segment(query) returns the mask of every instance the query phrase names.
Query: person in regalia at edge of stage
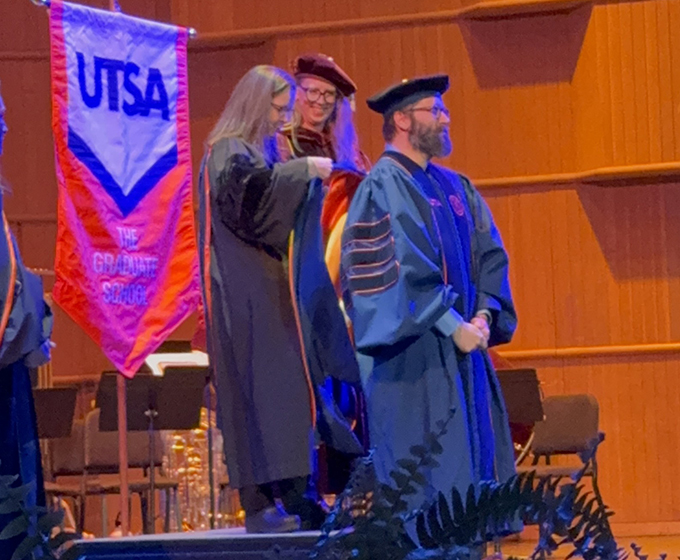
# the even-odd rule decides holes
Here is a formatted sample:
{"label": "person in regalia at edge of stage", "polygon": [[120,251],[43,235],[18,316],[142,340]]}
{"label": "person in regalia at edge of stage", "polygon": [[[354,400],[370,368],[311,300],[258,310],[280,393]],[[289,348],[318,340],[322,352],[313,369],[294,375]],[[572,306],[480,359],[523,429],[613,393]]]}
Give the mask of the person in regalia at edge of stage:
{"label": "person in regalia at edge of stage", "polygon": [[359,454],[362,447],[324,389],[329,375],[359,384],[358,368],[335,293],[323,261],[320,220],[323,191],[321,181],[332,173],[332,161],[323,157],[307,157],[280,163],[275,136],[292,111],[296,84],[290,75],[270,65],[252,68],[237,84],[209,138],[199,177],[201,263],[207,311],[207,344],[217,384],[218,422],[224,437],[225,456],[231,485],[239,490],[248,532],[282,532],[319,527],[326,515],[310,482],[314,449],[320,440],[341,451]]}
{"label": "person in regalia at edge of stage", "polygon": [[[49,362],[51,345],[50,339],[53,319],[51,310],[44,299],[41,278],[27,270],[21,260],[16,242],[9,229],[2,205],[7,188],[2,185],[2,178],[0,174],[0,207],[3,222],[2,239],[0,243],[0,461],[0,476],[17,476],[15,486],[30,484],[30,490],[25,499],[25,507],[45,506],[45,496],[35,410],[33,400],[30,370]],[[16,549],[26,535],[22,533],[9,540],[0,541],[0,560],[9,560]],[[5,105],[0,95],[0,157],[2,153],[4,137],[8,130],[5,120]],[[0,513],[0,531],[15,517],[17,513]]]}
{"label": "person in regalia at edge of stage", "polygon": [[[370,167],[370,161],[360,150],[353,117],[356,85],[344,70],[329,56],[319,53],[309,53],[297,57],[292,64],[293,72],[297,85],[297,93],[291,122],[285,125],[278,137],[281,156],[284,161],[305,156],[322,156],[331,158],[335,163],[334,173],[324,182],[327,192],[323,205],[321,220],[326,265],[341,305],[340,278],[341,237],[349,205],[356,189]],[[332,448],[322,445],[319,450],[316,478],[319,489],[328,494],[340,494],[348,482],[355,456],[338,452]],[[365,403],[360,388],[331,379],[327,388],[344,415],[351,420],[354,432],[367,452],[369,445]]]}
{"label": "person in regalia at edge of stage", "polygon": [[[509,342],[518,324],[508,280],[508,257],[485,201],[466,177],[432,162],[431,158],[447,156],[451,151],[449,112],[441,99],[449,84],[448,75],[406,80],[368,99],[369,108],[383,115],[386,150],[359,187],[351,203],[343,236],[342,272],[345,307],[351,320],[368,411],[369,431],[377,477],[387,484],[398,460],[407,458],[412,445],[422,444],[428,434],[455,409],[446,433],[440,440],[444,452],[437,459],[441,466],[426,469],[427,486],[407,499],[413,509],[456,487],[464,496],[470,484],[508,480],[514,473],[514,455],[504,400],[487,348]],[[512,522],[501,532],[517,532],[520,524]]]}

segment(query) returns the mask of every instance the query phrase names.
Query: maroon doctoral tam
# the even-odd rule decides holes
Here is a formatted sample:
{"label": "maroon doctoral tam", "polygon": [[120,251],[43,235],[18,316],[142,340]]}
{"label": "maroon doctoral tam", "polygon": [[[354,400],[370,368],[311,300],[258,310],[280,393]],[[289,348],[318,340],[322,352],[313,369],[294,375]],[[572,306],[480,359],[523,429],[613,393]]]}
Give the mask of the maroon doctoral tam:
{"label": "maroon doctoral tam", "polygon": [[355,93],[357,89],[356,85],[340,66],[338,66],[332,58],[320,53],[300,55],[293,63],[293,72],[296,77],[310,76],[320,78],[334,85],[343,96],[348,97]]}

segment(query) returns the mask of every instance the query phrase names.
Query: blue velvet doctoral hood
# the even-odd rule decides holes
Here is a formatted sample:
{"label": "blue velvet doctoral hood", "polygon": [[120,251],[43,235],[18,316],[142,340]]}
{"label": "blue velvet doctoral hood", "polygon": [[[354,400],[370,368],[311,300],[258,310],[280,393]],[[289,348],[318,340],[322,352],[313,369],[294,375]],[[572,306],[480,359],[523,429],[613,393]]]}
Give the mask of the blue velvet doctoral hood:
{"label": "blue velvet doctoral hood", "polygon": [[341,309],[324,260],[320,215],[324,195],[319,179],[311,182],[307,199],[299,211],[294,229],[292,258],[289,264],[292,274],[294,295],[299,317],[305,353],[317,403],[317,429],[322,440],[335,449],[352,454],[362,454],[364,450],[332,396],[330,384],[330,377],[354,385],[360,385],[360,372]]}

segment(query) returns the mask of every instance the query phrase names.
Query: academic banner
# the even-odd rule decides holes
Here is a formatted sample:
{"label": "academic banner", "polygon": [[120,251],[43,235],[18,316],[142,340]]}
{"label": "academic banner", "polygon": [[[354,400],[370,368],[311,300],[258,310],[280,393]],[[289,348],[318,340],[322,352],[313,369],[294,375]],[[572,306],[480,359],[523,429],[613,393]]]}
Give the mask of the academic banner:
{"label": "academic banner", "polygon": [[88,7],[52,0],[50,14],[53,129],[59,194],[54,300],[91,336],[121,373],[131,378],[143,362],[183,320],[195,310],[201,297],[192,197],[187,74],[187,30]]}

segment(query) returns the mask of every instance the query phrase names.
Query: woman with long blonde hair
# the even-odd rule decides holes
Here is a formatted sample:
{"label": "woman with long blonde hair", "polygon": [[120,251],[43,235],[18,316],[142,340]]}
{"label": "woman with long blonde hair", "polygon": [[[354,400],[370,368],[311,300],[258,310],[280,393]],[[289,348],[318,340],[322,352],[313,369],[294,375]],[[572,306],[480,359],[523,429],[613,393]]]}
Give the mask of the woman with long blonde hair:
{"label": "woman with long blonde hair", "polygon": [[[331,159],[317,157],[303,158],[285,163],[279,163],[275,135],[290,115],[295,93],[295,82],[286,72],[271,66],[255,66],[238,82],[208,140],[199,180],[203,283],[208,309],[208,348],[217,383],[218,421],[224,437],[225,453],[231,485],[239,489],[248,532],[283,532],[297,530],[307,516],[320,514],[318,505],[304,496],[311,469],[311,436],[315,420],[313,390],[305,369],[286,268],[289,238],[314,178],[328,178],[332,167]],[[274,500],[279,497],[284,509]]]}

